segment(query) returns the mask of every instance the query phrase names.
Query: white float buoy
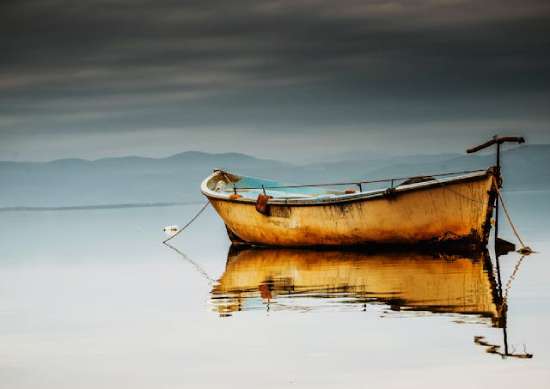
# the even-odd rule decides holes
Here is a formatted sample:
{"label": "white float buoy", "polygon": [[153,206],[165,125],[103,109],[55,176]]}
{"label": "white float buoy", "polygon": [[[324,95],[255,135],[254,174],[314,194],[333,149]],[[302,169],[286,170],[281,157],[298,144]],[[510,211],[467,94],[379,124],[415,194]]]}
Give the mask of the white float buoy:
{"label": "white float buoy", "polygon": [[172,235],[176,233],[179,229],[180,228],[176,225],[170,225],[172,226],[167,226],[163,228],[163,231],[168,235]]}

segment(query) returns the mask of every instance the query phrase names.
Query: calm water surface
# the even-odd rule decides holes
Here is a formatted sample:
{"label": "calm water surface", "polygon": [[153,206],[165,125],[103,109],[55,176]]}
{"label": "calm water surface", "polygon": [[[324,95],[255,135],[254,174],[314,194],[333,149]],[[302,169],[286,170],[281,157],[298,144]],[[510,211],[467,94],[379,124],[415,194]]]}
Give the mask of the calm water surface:
{"label": "calm water surface", "polygon": [[[493,255],[465,256],[407,252],[391,253],[291,250],[231,250],[222,224],[210,208],[189,230],[170,242],[173,248],[161,245],[163,225],[183,224],[201,205],[149,208],[61,211],[0,212],[0,388],[195,388],[208,387],[277,388],[291,386],[303,388],[428,387],[462,388],[467,387],[550,387],[550,254],[550,192],[524,192],[507,194],[508,203],[522,235],[539,253],[522,259],[515,252],[500,258],[503,304]],[[509,353],[534,355],[530,358],[502,358],[506,339]],[[503,237],[512,238],[507,228],[503,227]]]}

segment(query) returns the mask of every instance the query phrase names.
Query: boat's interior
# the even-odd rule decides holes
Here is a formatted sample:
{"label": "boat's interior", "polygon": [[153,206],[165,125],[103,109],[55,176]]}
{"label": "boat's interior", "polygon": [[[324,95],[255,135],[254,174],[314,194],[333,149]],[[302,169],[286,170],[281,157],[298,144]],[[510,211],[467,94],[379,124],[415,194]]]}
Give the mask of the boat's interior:
{"label": "boat's interior", "polygon": [[239,176],[222,171],[218,171],[207,183],[207,188],[215,192],[229,194],[236,193],[245,198],[256,199],[260,193],[264,193],[275,198],[316,198],[333,197],[358,192],[360,188],[353,189],[349,188],[340,190],[333,188],[322,186],[317,186],[307,187],[289,184],[271,180],[245,176]]}
{"label": "boat's interior", "polygon": [[465,172],[446,173],[433,176],[428,175],[368,181],[341,183],[296,185],[272,180],[232,174],[221,170],[217,170],[202,183],[203,193],[221,197],[233,197],[248,200],[256,200],[261,193],[267,195],[276,200],[309,201],[329,201],[333,199],[373,196],[395,191],[399,192],[414,189],[436,185],[444,185],[448,182],[485,176],[490,172],[486,170],[477,170]]}
{"label": "boat's interior", "polygon": [[251,199],[257,199],[259,195],[263,193],[277,199],[328,199],[343,196],[348,196],[360,193],[363,194],[375,194],[385,190],[394,184],[396,189],[402,186],[420,184],[435,179],[430,176],[419,176],[406,179],[401,179],[395,183],[389,179],[385,182],[369,183],[367,189],[367,184],[351,183],[301,185],[297,185],[261,178],[235,175],[218,169],[206,182],[206,186],[210,191],[229,196],[232,194],[236,195],[240,198]]}

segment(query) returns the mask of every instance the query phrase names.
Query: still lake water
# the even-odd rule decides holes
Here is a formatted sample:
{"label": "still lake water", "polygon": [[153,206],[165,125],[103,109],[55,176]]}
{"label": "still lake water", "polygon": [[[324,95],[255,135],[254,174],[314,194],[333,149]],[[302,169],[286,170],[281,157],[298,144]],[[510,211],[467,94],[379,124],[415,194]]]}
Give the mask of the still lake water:
{"label": "still lake water", "polygon": [[[429,255],[425,253],[381,253],[256,250],[230,251],[224,226],[210,207],[188,230],[170,242],[176,250],[161,244],[163,225],[185,223],[201,205],[147,208],[57,211],[0,212],[0,388],[201,388],[205,387],[276,388],[291,386],[303,388],[430,387],[462,388],[467,387],[550,387],[550,276],[550,192],[517,192],[505,194],[515,221],[528,244],[539,252],[524,259],[507,290],[507,313],[498,304],[494,255],[489,259]],[[502,345],[505,321],[509,352],[534,354],[532,359],[503,358],[473,340],[480,335],[486,343]],[[521,256],[513,253],[500,257],[501,279],[505,288]],[[512,237],[502,220],[503,238]]]}

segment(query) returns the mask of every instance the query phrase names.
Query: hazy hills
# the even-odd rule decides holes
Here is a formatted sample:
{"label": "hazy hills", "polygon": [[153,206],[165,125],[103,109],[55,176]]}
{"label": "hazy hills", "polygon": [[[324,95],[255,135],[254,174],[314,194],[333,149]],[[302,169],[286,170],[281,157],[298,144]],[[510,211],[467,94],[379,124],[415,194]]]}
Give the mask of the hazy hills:
{"label": "hazy hills", "polygon": [[[484,169],[495,164],[495,153],[483,153],[474,155],[460,154],[453,154],[408,156],[370,161],[365,160],[355,168],[355,164],[342,162],[338,163],[342,169],[348,168],[348,172],[354,171],[354,176],[360,176],[366,168],[364,175],[370,178],[380,178],[396,176],[405,176],[464,170]],[[550,188],[550,145],[530,145],[512,148],[503,152],[501,162],[506,188],[512,190],[530,190]],[[334,169],[335,164],[329,164],[325,167],[330,171]]]}
{"label": "hazy hills", "polygon": [[[307,183],[406,176],[431,173],[484,168],[494,164],[494,154],[466,155],[459,154],[419,155],[385,158],[354,154],[349,160],[321,162],[300,166],[278,161],[255,158],[247,155],[235,153],[214,154],[190,151],[163,158],[126,157],[101,159],[93,161],[78,159],[64,159],[44,163],[30,162],[0,162],[0,207],[50,207],[109,204],[165,203],[201,200],[199,188],[201,180],[215,168],[222,168],[250,175],[275,178],[291,182]],[[505,176],[505,185],[508,190],[529,190],[550,189],[550,145],[529,145],[511,149],[503,153],[503,168]]]}
{"label": "hazy hills", "polygon": [[108,158],[92,161],[77,159],[64,159],[45,163],[25,162],[0,162],[0,207],[27,206],[47,207],[102,204],[176,202],[195,200],[200,198],[198,186],[201,180],[215,168],[221,166],[251,174],[260,174],[280,168],[287,168],[287,165],[276,161],[264,160],[241,154],[232,153],[212,154],[190,151],[159,159],[139,157]]}

